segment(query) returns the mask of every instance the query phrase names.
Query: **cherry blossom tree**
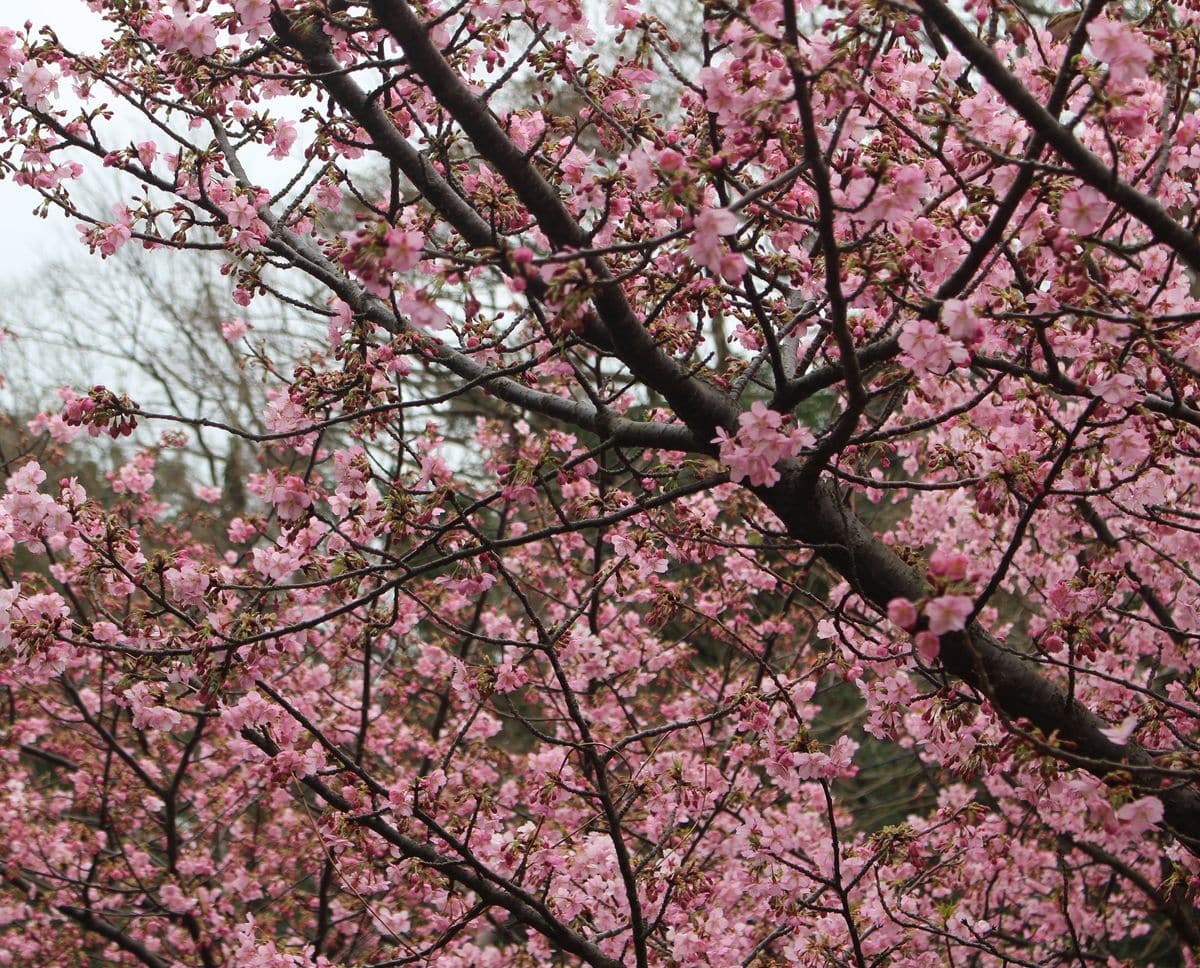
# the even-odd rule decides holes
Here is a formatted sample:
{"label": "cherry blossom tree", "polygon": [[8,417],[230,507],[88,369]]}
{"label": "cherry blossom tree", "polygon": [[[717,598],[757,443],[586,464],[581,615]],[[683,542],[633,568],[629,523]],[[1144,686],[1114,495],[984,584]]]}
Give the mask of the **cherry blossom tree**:
{"label": "cherry blossom tree", "polygon": [[[141,245],[164,261],[189,248],[219,253],[233,297],[221,339],[264,375],[261,427],[213,414],[138,406],[133,386],[67,387],[6,462],[0,513],[0,668],[5,704],[0,821],[7,849],[0,963],[51,965],[971,965],[1196,964],[1200,878],[1200,579],[1200,418],[1197,13],[1165,2],[1135,11],[1092,0],[1064,21],[1000,0],[809,4],[712,0],[676,18],[632,0],[585,6],[574,0],[87,0],[108,34],[96,51],[76,51],[29,25],[0,30],[0,168],[45,207],[67,213],[97,257]],[[160,455],[198,433],[226,435],[254,457],[245,512],[180,514],[155,486]],[[82,433],[136,442],[101,493],[57,472],[55,455]],[[274,361],[247,338],[247,311],[306,320],[304,352]],[[101,165],[124,177],[122,201],[96,210],[85,189]],[[447,435],[446,412],[462,405],[477,414],[467,438]]]}

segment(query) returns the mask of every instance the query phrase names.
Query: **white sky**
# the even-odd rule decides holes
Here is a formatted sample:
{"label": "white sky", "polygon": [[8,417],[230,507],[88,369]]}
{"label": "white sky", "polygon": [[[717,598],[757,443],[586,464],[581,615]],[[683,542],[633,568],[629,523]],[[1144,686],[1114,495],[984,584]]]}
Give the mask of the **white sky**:
{"label": "white sky", "polygon": [[[73,225],[60,215],[54,214],[44,221],[31,214],[38,202],[37,195],[6,180],[0,184],[0,292],[29,285],[31,276],[51,257],[76,254],[81,258],[88,258],[86,250],[78,240]],[[28,19],[37,27],[45,23],[52,26],[59,38],[72,49],[94,50],[103,34],[103,25],[82,0],[39,0],[35,4],[22,0],[0,0],[0,25],[20,30]]]}

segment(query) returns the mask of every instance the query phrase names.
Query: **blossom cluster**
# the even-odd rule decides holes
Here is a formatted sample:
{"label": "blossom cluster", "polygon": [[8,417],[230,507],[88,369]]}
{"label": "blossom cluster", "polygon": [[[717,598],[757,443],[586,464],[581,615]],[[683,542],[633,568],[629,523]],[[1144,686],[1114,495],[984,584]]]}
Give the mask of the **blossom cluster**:
{"label": "blossom cluster", "polygon": [[718,445],[720,458],[729,470],[731,481],[748,480],[751,486],[768,487],[779,481],[781,476],[777,466],[781,461],[798,456],[803,450],[815,445],[815,438],[808,428],[799,425],[784,431],[785,415],[769,408],[764,402],[756,401],[750,408],[739,415],[737,431],[732,437],[721,427],[712,442]]}

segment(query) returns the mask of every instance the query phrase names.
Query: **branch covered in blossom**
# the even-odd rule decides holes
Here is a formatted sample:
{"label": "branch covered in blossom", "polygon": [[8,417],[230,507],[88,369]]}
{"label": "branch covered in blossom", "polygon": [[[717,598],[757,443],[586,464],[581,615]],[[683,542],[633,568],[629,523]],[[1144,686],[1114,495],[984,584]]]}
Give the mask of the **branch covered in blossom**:
{"label": "branch covered in blossom", "polygon": [[[218,260],[230,300],[218,331],[249,405],[206,412],[171,394],[154,405],[134,386],[62,387],[56,405],[11,428],[0,507],[0,676],[8,698],[0,820],[9,848],[4,934],[17,961],[50,965],[81,957],[140,965],[662,965],[1190,962],[1200,878],[1200,576],[1200,439],[1196,211],[1200,150],[1193,12],[1165,4],[1139,14],[1091,1],[1068,23],[1001,0],[817,7],[786,0],[681,5],[673,15],[633,1],[493,0],[454,5],[300,0],[89,1],[107,36],[86,54],[30,27],[0,29],[0,170],[41,206],[72,219],[87,250],[117,265],[137,245],[163,265],[186,249]],[[121,178],[121,198],[97,206],[87,190],[103,167]],[[112,437],[116,464],[93,474],[86,437]],[[180,291],[179,338],[199,342]],[[286,314],[288,340],[265,338]],[[186,449],[203,433],[205,466]]]}

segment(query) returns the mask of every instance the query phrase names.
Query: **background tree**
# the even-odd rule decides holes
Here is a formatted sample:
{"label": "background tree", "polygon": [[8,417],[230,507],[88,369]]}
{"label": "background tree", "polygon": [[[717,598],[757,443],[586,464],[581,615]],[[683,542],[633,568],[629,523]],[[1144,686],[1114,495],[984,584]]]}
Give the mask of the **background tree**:
{"label": "background tree", "polygon": [[[0,510],[0,632],[8,722],[0,821],[8,848],[7,957],[29,963],[587,965],[1192,963],[1200,822],[1197,776],[1196,383],[1195,89],[1195,15],[1163,3],[1136,16],[1090,2],[1069,32],[1005,3],[847,5],[830,14],[792,2],[712,3],[671,23],[621,1],[591,22],[572,0],[459,4],[102,1],[110,36],[99,53],[68,52],[53,38],[0,30],[4,170],[78,221],[92,249],[220,250],[235,302],[302,334],[304,352],[258,350],[236,327],[194,351],[248,354],[267,378],[262,416],[139,407],[125,387],[78,389],[32,425],[63,445],[84,431],[124,438],[141,422],[178,434],[224,430],[254,454],[246,510],[225,520],[219,542],[192,532],[155,491],[153,453],[140,452],[112,475],[111,494],[47,477],[53,461],[11,460]],[[97,213],[74,190],[97,161],[129,178],[122,205]],[[115,102],[153,126],[143,142],[111,137]],[[879,791],[889,755],[904,761],[906,784]],[[447,406],[471,412],[471,434],[437,416]]]}

